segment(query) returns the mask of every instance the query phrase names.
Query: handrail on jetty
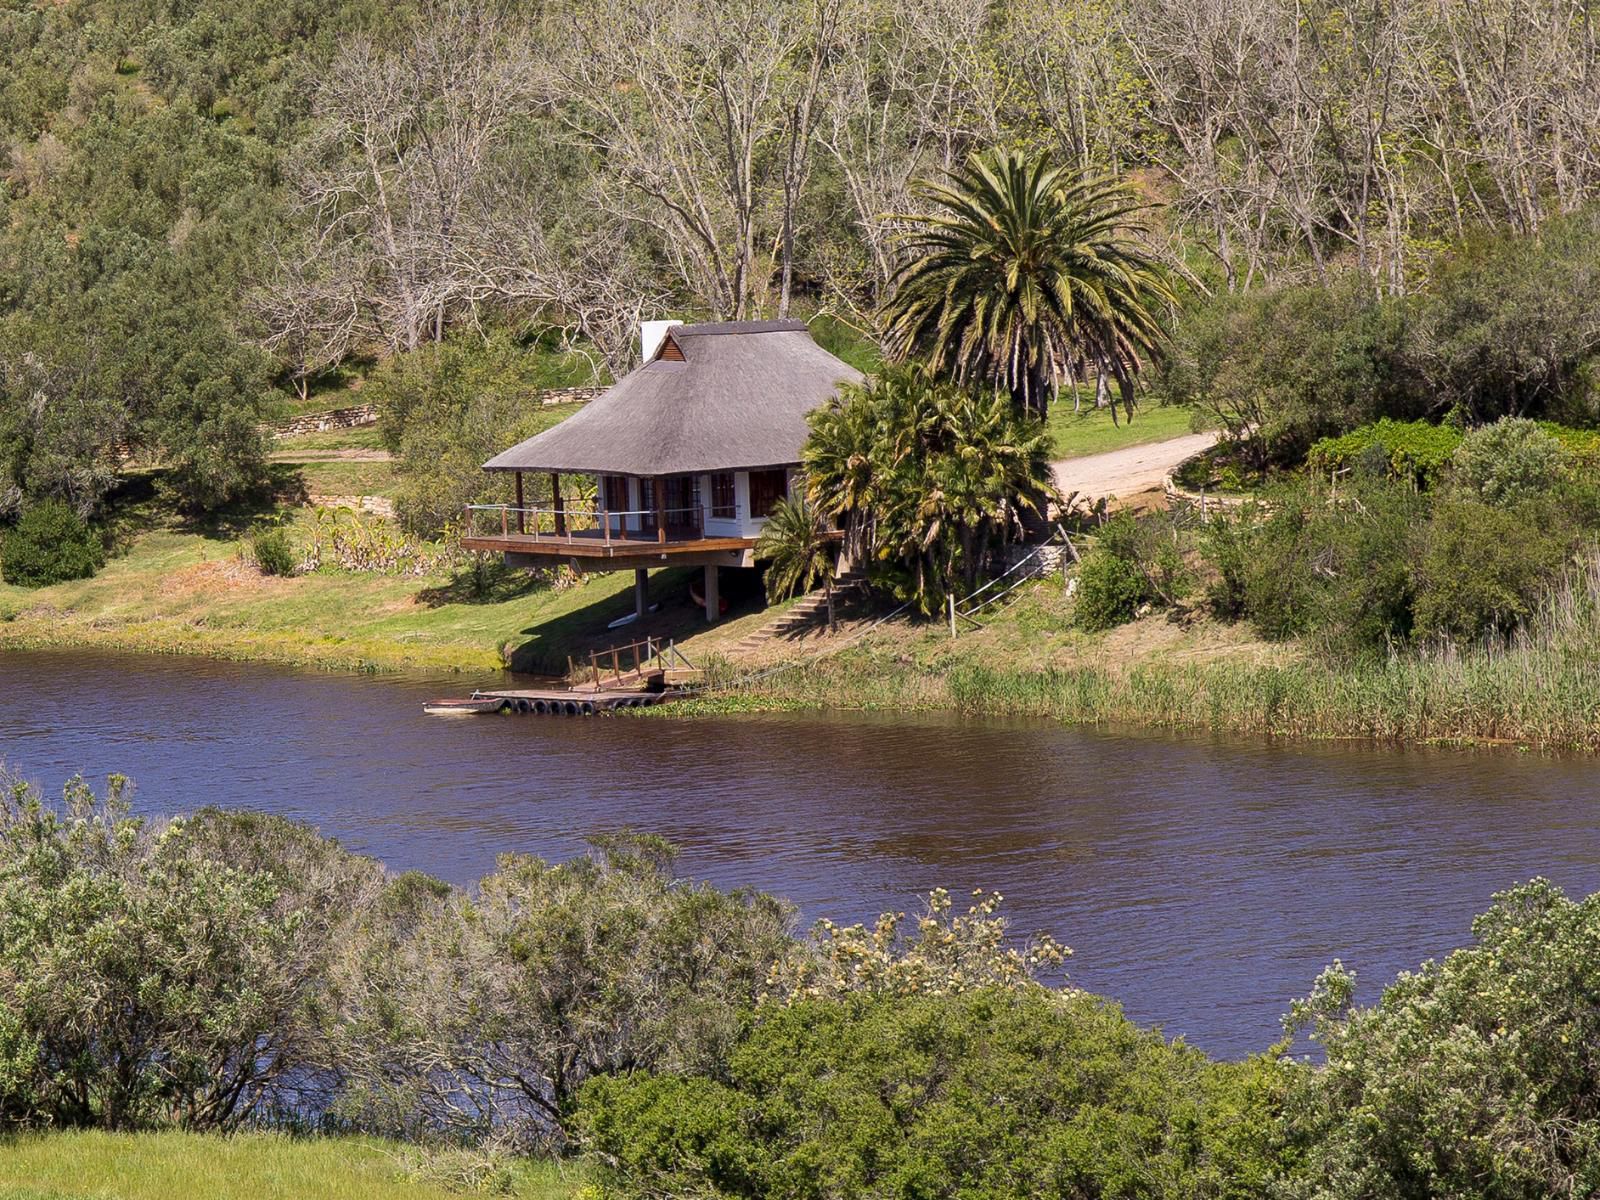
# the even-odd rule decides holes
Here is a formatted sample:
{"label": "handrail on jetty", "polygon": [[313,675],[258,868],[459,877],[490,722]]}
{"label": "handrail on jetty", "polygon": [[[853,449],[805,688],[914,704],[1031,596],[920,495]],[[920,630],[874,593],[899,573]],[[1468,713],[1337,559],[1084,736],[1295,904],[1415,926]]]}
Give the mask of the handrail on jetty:
{"label": "handrail on jetty", "polygon": [[[693,670],[693,664],[676,648],[675,641],[649,637],[639,641],[590,652],[587,673],[596,691],[606,684],[616,686],[638,681],[647,675],[665,671],[675,666]],[[577,675],[577,668],[569,655],[569,678]],[[624,670],[624,662],[632,664]],[[604,668],[609,660],[609,669]]]}

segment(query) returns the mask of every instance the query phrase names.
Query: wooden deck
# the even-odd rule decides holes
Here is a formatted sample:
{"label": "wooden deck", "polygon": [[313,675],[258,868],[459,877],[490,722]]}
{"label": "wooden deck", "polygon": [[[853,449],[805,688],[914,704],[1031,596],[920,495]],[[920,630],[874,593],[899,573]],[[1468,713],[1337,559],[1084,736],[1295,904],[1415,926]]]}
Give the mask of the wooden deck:
{"label": "wooden deck", "polygon": [[473,699],[499,700],[503,702],[501,710],[542,715],[589,716],[629,708],[653,706],[678,697],[682,692],[673,690],[649,691],[633,689],[553,689],[536,689],[479,690],[473,693]]}
{"label": "wooden deck", "polygon": [[583,531],[563,535],[547,534],[499,534],[462,536],[462,548],[478,551],[546,556],[562,558],[630,559],[643,557],[738,553],[753,549],[757,539],[737,537],[668,537],[663,540],[644,535],[623,538],[613,534],[608,539],[598,531]]}

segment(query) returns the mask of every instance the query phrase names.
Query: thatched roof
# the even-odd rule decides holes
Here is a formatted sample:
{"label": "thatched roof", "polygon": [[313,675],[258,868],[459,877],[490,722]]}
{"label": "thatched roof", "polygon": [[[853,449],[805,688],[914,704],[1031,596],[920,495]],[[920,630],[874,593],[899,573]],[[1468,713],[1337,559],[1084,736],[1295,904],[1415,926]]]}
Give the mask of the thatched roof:
{"label": "thatched roof", "polygon": [[808,431],[806,415],[827,401],[842,383],[861,381],[861,373],[815,344],[802,320],[681,325],[671,329],[653,361],[636,369],[577,414],[489,460],[487,470],[529,470],[657,476],[798,464]]}

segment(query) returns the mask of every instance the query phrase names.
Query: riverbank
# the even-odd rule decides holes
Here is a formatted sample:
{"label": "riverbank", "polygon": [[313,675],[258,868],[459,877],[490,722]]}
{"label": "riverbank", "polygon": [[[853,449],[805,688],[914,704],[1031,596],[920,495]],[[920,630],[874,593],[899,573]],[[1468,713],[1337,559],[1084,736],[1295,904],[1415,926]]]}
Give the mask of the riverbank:
{"label": "riverbank", "polygon": [[842,707],[868,709],[949,710],[971,715],[1043,718],[1073,724],[1318,739],[1357,739],[1391,743],[1504,745],[1600,753],[1600,577],[1567,589],[1527,634],[1514,642],[1464,651],[1442,650],[1370,662],[1337,664],[1318,659],[1295,645],[1259,642],[1244,625],[1225,625],[1195,613],[1156,613],[1103,634],[1089,635],[1070,629],[1070,604],[1057,585],[1040,583],[981,631],[965,632],[954,641],[940,624],[849,628],[804,639],[809,658],[771,661],[755,679],[728,686],[741,675],[735,668],[703,697],[659,715]]}
{"label": "riverbank", "polygon": [[[295,1138],[258,1132],[225,1136],[177,1133],[125,1134],[58,1132],[0,1140],[0,1200],[450,1200],[468,1194],[481,1194],[471,1168],[482,1155],[430,1155],[419,1148],[367,1138]],[[564,1169],[556,1164],[520,1160],[491,1180],[495,1193],[519,1200],[564,1200],[577,1194],[582,1180],[577,1168]]]}
{"label": "riverbank", "polygon": [[560,671],[594,647],[645,635],[675,639],[690,660],[705,666],[711,687],[703,697],[658,711],[665,718],[720,712],[850,708],[1036,717],[1069,723],[1311,738],[1353,738],[1402,743],[1511,743],[1600,752],[1600,654],[1585,615],[1572,616],[1565,629],[1494,650],[1402,657],[1380,664],[1336,666],[1200,615],[1157,613],[1100,635],[1078,632],[1058,580],[1030,584],[1015,603],[952,642],[943,624],[898,618],[872,628],[873,613],[860,613],[832,635],[818,629],[742,651],[739,643],[772,616],[756,595],[742,597],[727,620],[708,629],[689,598],[689,572],[664,569],[651,577],[661,608],[642,624],[608,632],[607,623],[632,611],[631,575],[598,575],[555,586],[515,575],[492,578],[479,595],[468,572],[422,579],[325,570],[290,579],[266,578],[248,561],[241,539],[167,529],[146,533],[94,579],[32,591],[0,586],[0,649],[70,649],[188,655],[333,670],[478,673]]}

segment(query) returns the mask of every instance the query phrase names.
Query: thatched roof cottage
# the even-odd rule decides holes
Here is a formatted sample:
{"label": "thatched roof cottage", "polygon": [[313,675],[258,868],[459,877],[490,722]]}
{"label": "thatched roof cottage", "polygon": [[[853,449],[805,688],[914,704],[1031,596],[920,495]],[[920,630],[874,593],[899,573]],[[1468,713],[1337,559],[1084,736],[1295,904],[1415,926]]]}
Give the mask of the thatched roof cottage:
{"label": "thatched roof cottage", "polygon": [[[640,611],[644,605],[644,571],[672,563],[706,567],[705,602],[709,620],[718,613],[717,567],[753,567],[755,542],[776,499],[787,494],[808,433],[806,416],[833,396],[840,385],[861,380],[860,373],[816,344],[802,320],[685,325],[659,322],[645,328],[643,364],[568,420],[497,455],[484,469],[515,473],[517,503],[476,508],[466,547],[503,552],[514,566],[567,558],[582,570],[636,569]],[[524,473],[548,472],[554,499],[547,509],[522,504]],[[579,503],[564,493],[562,477],[588,475],[596,479],[593,503]]]}

